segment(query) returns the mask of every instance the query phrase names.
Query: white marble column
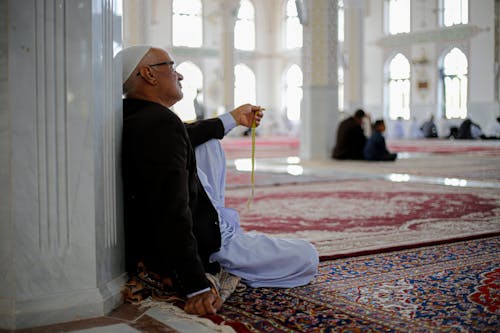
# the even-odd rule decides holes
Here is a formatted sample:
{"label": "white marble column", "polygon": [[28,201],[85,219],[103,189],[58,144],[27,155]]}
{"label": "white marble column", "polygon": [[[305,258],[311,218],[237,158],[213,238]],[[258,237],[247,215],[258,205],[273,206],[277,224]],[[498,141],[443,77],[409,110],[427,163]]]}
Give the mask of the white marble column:
{"label": "white marble column", "polygon": [[172,46],[172,0],[123,0],[123,43],[124,47],[140,44],[149,44],[158,47],[166,48]]}
{"label": "white marble column", "polygon": [[333,145],[339,116],[338,107],[337,60],[337,0],[309,0],[305,2],[307,21],[303,28],[304,41],[302,58],[304,75],[304,96],[301,110],[301,141],[300,154],[303,159],[325,158],[329,156]]}
{"label": "white marble column", "polygon": [[0,328],[22,328],[103,315],[119,304],[121,288],[125,280],[123,256],[123,238],[119,156],[121,112],[120,72],[112,57],[121,43],[121,0],[0,0],[0,66],[0,171],[0,271]]}
{"label": "white marble column", "polygon": [[363,55],[365,54],[363,50],[364,40],[364,13],[363,8],[364,4],[364,0],[344,0],[345,16],[345,36],[344,47],[347,54],[347,60],[348,66],[345,73],[345,109],[348,114],[352,114],[355,109],[363,107],[363,78],[364,68]]}
{"label": "white marble column", "polygon": [[239,0],[220,0],[220,11],[223,17],[222,24],[223,25],[221,38],[222,52],[221,61],[222,59],[223,79],[222,78],[223,85],[222,90],[224,93],[223,100],[223,104],[226,112],[234,108],[234,68],[235,64],[234,33],[234,28],[238,9],[239,9]]}

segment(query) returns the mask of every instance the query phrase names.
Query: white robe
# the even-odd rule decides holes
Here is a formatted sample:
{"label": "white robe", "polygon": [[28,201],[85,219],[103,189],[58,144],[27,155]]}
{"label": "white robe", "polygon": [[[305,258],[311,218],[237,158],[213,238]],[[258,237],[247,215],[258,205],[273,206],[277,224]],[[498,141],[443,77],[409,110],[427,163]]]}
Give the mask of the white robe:
{"label": "white robe", "polygon": [[219,140],[211,140],[195,149],[199,178],[219,215],[222,242],[220,251],[212,254],[209,260],[218,262],[227,271],[242,278],[243,282],[252,287],[294,287],[307,284],[313,279],[317,272],[319,258],[318,253],[312,244],[305,240],[297,239],[285,239],[273,238],[263,234],[255,233],[247,233],[242,230],[239,224],[239,214],[236,210],[225,207],[224,197],[225,189],[226,163],[224,152]]}

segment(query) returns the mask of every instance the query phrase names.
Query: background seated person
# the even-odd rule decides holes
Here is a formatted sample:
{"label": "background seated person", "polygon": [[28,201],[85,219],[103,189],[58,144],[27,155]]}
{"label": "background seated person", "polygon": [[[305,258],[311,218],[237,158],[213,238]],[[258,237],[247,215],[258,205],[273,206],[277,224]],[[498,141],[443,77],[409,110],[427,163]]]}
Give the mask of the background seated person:
{"label": "background seated person", "polygon": [[377,120],[374,124],[373,129],[373,133],[367,142],[364,148],[364,156],[366,160],[373,161],[394,161],[397,157],[397,153],[391,153],[388,151],[383,133],[385,130],[385,124],[383,120]]}
{"label": "background seated person", "polygon": [[362,109],[358,109],[353,116],[347,118],[340,123],[337,132],[336,144],[332,152],[332,158],[337,159],[343,159],[364,160],[363,151],[366,141],[366,137],[363,130],[362,125],[363,118],[368,117]]}
{"label": "background seated person", "polygon": [[456,138],[459,139],[479,139],[483,137],[484,136],[483,134],[480,126],[472,121],[471,119],[467,118],[462,123],[458,129],[457,135]]}
{"label": "background seated person", "polygon": [[435,116],[431,115],[429,120],[423,123],[423,126],[422,124],[421,128],[424,138],[437,138],[438,136],[437,128],[435,123],[434,121],[434,117]]}

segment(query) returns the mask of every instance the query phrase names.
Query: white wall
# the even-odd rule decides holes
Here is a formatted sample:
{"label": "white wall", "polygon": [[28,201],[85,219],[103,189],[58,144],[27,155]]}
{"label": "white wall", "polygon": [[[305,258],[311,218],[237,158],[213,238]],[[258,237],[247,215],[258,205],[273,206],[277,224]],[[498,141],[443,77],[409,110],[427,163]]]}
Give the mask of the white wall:
{"label": "white wall", "polygon": [[[386,36],[383,31],[384,15],[384,1],[380,0],[365,1],[365,32],[366,42],[363,48],[365,62],[364,101],[365,108],[376,117],[384,117],[389,124],[388,128],[393,127],[384,108],[384,67],[392,56],[398,52],[403,53],[410,61],[419,60],[424,53],[428,60],[427,64],[420,65],[412,64],[411,113],[421,123],[431,114],[435,115],[442,136],[448,134],[449,127],[461,123],[459,119],[445,120],[438,109],[439,97],[438,67],[444,53],[456,46],[463,50],[469,61],[469,75],[468,116],[485,128],[499,115],[498,101],[495,100],[495,69],[494,60],[495,42],[494,38],[495,22],[495,0],[470,1],[469,14],[469,25],[465,27],[443,28],[438,27],[438,2],[434,0],[411,2],[412,15],[411,20],[412,32],[403,36]],[[428,81],[428,89],[418,89],[416,83],[418,78],[423,77]],[[405,126],[409,127],[410,122],[406,121]]]}

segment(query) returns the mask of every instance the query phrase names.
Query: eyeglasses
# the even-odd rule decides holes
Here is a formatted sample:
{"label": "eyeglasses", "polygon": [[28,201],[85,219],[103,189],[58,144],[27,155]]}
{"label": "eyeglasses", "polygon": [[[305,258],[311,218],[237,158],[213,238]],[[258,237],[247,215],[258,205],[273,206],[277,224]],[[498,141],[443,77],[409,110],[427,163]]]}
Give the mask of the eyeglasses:
{"label": "eyeglasses", "polygon": [[[162,62],[154,64],[147,65],[147,66],[152,67],[166,65],[170,65],[172,66],[172,70],[174,73],[175,69],[173,66],[175,62],[173,61],[164,61],[166,62]],[[140,74],[140,72],[138,72],[137,75],[138,77]]]}

